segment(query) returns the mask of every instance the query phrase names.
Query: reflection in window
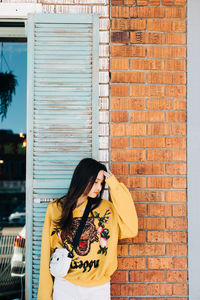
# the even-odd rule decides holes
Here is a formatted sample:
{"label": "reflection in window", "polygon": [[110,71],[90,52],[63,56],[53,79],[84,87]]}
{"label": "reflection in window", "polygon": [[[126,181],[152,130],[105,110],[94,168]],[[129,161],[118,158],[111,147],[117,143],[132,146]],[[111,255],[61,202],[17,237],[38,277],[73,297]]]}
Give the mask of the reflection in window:
{"label": "reflection in window", "polygon": [[27,54],[26,47],[26,43],[16,43],[3,43],[4,56],[7,61],[0,61],[1,73],[12,71],[16,77],[18,84],[16,87],[16,91],[8,108],[6,117],[0,120],[0,246],[0,299],[9,300],[19,298],[24,299],[25,256],[25,218],[26,214],[25,205],[25,190],[26,168],[26,68]]}

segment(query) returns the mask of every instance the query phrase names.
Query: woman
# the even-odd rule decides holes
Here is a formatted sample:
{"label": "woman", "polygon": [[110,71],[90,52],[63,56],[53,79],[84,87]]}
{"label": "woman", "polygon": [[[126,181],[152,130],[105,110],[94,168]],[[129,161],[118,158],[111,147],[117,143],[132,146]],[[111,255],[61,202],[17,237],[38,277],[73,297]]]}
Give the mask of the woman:
{"label": "woman", "polygon": [[[41,252],[40,277],[39,283],[38,300],[105,300],[110,300],[110,277],[117,268],[117,249],[118,239],[133,237],[137,235],[138,229],[138,222],[135,207],[130,193],[123,183],[119,183],[115,176],[108,172],[103,164],[91,158],[87,158],[80,161],[74,172],[69,189],[66,195],[62,198],[52,202],[48,205],[43,230]],[[56,248],[60,248],[64,245],[69,250],[71,250],[73,239],[88,201],[92,202],[91,211],[88,217],[78,245],[74,250],[74,254],[68,274],[63,278],[53,278],[49,271],[49,264],[50,256]],[[106,200],[102,200],[102,195],[106,182],[110,188],[110,193],[112,202]],[[53,234],[56,232],[60,234]]]}

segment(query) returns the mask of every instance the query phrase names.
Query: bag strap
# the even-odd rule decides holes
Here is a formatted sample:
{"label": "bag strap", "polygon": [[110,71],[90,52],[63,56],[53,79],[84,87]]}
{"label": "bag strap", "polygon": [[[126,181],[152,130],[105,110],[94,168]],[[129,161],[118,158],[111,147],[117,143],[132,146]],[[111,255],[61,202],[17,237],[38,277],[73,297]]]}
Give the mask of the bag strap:
{"label": "bag strap", "polygon": [[71,257],[73,257],[73,250],[76,249],[76,248],[78,244],[84,228],[86,222],[91,208],[91,203],[92,205],[91,201],[88,200],[88,202],[85,209],[84,213],[82,217],[78,228],[74,237],[72,245],[72,249],[69,255]]}

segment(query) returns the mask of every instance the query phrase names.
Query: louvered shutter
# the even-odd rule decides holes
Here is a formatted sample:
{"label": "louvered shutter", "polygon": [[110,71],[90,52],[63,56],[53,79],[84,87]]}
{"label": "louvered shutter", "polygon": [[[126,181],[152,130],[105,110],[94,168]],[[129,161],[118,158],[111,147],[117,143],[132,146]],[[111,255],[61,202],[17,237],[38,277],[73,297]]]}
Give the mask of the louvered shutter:
{"label": "louvered shutter", "polygon": [[28,41],[28,92],[27,167],[27,245],[26,253],[27,279],[26,291],[28,299],[36,299],[39,275],[41,235],[44,217],[47,205],[50,200],[61,196],[66,193],[75,166],[83,157],[93,157],[98,159],[98,48],[99,43],[98,20],[97,15],[68,15],[39,14],[29,17],[27,29]]}

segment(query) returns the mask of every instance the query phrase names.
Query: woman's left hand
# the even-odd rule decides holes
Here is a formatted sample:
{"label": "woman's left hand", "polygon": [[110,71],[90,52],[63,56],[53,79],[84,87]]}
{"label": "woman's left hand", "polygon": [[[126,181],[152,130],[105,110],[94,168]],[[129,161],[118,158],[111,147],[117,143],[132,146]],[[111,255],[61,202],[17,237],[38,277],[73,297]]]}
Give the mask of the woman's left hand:
{"label": "woman's left hand", "polygon": [[109,170],[108,172],[104,171],[104,175],[106,178],[106,179],[111,177],[113,175]]}

